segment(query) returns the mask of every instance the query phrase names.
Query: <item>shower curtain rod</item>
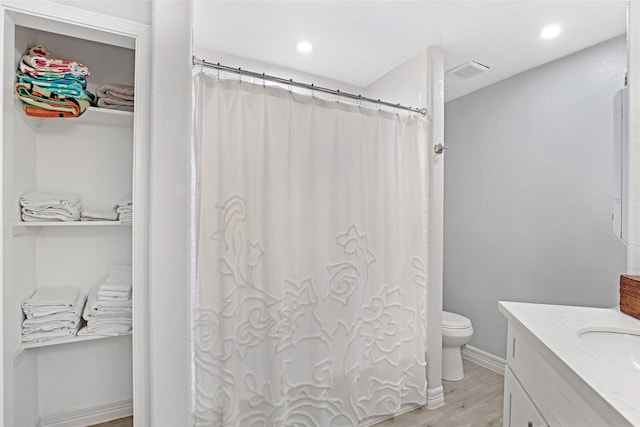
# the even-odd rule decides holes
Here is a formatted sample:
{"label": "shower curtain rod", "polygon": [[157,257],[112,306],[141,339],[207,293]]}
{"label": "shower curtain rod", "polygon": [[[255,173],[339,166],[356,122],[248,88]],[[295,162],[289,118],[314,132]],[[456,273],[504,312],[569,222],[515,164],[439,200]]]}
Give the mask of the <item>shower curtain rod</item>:
{"label": "shower curtain rod", "polygon": [[262,73],[244,70],[240,68],[234,68],[223,65],[219,63],[212,63],[194,56],[192,60],[194,66],[200,66],[204,67],[261,79],[265,81],[270,81],[286,85],[298,87],[310,90],[334,95],[359,101],[363,101],[384,106],[393,108],[399,110],[409,111],[423,115],[426,115],[426,109],[415,108],[410,106],[406,106],[389,102],[344,92],[338,90],[334,90],[310,84],[298,82],[291,79],[286,79]]}

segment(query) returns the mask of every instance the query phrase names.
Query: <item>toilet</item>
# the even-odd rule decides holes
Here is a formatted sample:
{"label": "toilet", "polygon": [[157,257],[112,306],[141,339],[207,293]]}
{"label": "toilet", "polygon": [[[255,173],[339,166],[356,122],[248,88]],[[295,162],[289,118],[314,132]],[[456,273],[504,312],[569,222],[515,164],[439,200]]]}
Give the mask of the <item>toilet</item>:
{"label": "toilet", "polygon": [[448,381],[459,381],[463,379],[464,375],[461,352],[461,346],[467,343],[470,339],[473,333],[472,322],[464,316],[454,313],[443,311],[442,314],[442,379]]}

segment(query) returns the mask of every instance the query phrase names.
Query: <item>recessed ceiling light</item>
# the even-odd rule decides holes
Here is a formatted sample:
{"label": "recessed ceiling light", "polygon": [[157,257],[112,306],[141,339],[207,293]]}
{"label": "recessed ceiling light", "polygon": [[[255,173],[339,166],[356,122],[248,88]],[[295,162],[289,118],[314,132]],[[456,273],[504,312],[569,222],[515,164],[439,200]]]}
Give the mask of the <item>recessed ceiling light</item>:
{"label": "recessed ceiling light", "polygon": [[560,27],[556,25],[551,25],[546,27],[541,31],[540,36],[544,39],[551,39],[559,35],[561,31],[561,27]]}
{"label": "recessed ceiling light", "polygon": [[297,49],[301,52],[307,52],[311,51],[313,47],[311,43],[307,41],[302,41],[297,44]]}

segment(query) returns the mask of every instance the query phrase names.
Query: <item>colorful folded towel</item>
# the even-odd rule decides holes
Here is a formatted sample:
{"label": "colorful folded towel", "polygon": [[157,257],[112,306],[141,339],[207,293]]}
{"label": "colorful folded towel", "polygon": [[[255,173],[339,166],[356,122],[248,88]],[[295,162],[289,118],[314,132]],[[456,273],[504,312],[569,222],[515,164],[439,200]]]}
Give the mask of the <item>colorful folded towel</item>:
{"label": "colorful folded towel", "polygon": [[90,106],[90,102],[84,99],[79,99],[58,94],[52,93],[50,90],[27,83],[19,82],[15,84],[15,92],[18,97],[24,104],[43,109],[62,112],[69,113],[76,117],[80,115]]}
{"label": "colorful folded towel", "polygon": [[74,118],[78,117],[77,115],[72,113],[60,111],[50,110],[46,110],[38,107],[34,107],[26,105],[24,105],[24,110],[26,115],[28,116],[40,118]]}
{"label": "colorful folded towel", "polygon": [[25,72],[33,76],[45,74],[72,74],[85,77],[90,75],[89,69],[85,66],[77,62],[56,58],[54,58],[52,53],[46,48],[40,45],[36,45],[28,49],[22,57],[21,62],[26,65]]}
{"label": "colorful folded towel", "polygon": [[37,86],[36,90],[39,88],[44,88],[50,92],[68,97],[83,99],[93,102],[95,98],[94,95],[84,89],[82,84],[74,80],[64,79],[59,79],[41,80],[25,75],[20,75],[18,78],[18,82],[25,83]]}
{"label": "colorful folded towel", "polygon": [[91,105],[95,103],[95,96],[86,90],[87,86],[86,78],[90,73],[87,67],[78,62],[54,57],[51,51],[39,44],[28,49],[21,57],[17,71],[17,82],[15,86],[15,92],[17,96],[23,103],[25,113],[29,116],[44,118],[70,118],[79,116]]}
{"label": "colorful folded towel", "polygon": [[72,74],[68,73],[64,74],[54,73],[45,73],[41,74],[36,77],[29,75],[27,67],[24,63],[21,62],[17,71],[16,74],[19,79],[22,76],[32,77],[37,79],[39,81],[58,81],[69,84],[72,83],[77,83],[81,85],[84,90],[87,86],[87,81],[85,77]]}

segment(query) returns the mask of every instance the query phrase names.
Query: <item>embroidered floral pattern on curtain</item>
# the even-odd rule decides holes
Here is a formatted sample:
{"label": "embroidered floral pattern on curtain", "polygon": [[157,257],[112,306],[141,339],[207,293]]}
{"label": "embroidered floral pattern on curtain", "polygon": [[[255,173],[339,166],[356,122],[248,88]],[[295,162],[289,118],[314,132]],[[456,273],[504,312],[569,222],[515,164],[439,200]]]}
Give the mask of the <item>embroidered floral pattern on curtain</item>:
{"label": "embroidered floral pattern on curtain", "polygon": [[426,402],[425,342],[426,328],[426,185],[425,181],[426,139],[422,121],[295,95],[283,90],[212,78],[202,74],[197,76],[197,229],[197,277],[194,314],[195,418],[196,426],[361,426]]}

